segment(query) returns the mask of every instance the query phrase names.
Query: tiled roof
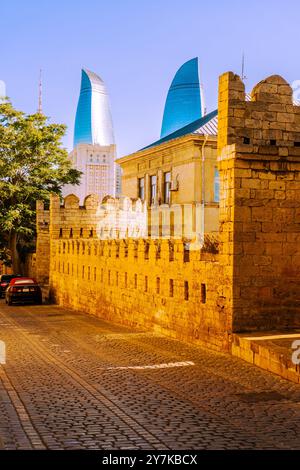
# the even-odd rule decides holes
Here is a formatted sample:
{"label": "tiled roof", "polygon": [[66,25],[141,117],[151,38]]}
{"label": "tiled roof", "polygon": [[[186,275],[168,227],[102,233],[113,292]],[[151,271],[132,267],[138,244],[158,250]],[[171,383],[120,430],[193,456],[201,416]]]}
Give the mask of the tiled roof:
{"label": "tiled roof", "polygon": [[[206,135],[217,136],[218,130],[218,114],[217,109],[201,118],[164,137],[140,150],[145,150],[152,147],[157,146],[164,143],[177,138],[190,134]],[[245,97],[246,101],[251,101],[251,93],[246,93]],[[300,100],[294,100],[294,105],[300,106]]]}
{"label": "tiled roof", "polygon": [[145,150],[152,147],[156,146],[174,139],[190,134],[204,134],[217,135],[217,110],[214,111],[195,121],[170,134],[140,150]]}

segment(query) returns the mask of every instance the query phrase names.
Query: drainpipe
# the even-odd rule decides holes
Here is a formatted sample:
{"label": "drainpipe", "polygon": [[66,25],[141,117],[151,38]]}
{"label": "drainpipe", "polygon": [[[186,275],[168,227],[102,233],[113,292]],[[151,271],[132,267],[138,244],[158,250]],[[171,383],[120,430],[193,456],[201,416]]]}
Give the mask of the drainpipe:
{"label": "drainpipe", "polygon": [[204,153],[206,143],[208,139],[208,135],[206,135],[205,134],[203,143],[201,147],[201,158],[202,156],[201,163],[201,180],[202,178],[201,185],[202,189],[201,193],[202,217],[201,226],[202,224],[202,236],[201,245],[202,247],[204,243],[204,239],[205,217],[205,151]]}

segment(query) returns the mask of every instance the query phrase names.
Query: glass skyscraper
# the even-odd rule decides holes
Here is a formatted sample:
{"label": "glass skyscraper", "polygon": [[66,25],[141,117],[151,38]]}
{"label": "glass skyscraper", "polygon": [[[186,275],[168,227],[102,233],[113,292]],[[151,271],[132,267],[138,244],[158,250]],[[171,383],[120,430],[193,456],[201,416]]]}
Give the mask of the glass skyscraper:
{"label": "glass skyscraper", "polygon": [[80,94],[76,113],[74,139],[74,147],[80,143],[105,146],[115,144],[114,137],[113,127],[108,94],[103,80],[93,72],[83,69],[82,72]]}
{"label": "glass skyscraper", "polygon": [[193,58],[182,65],[176,73],[169,89],[165,105],[161,131],[161,138],[162,138],[191,123],[195,121],[203,116],[203,98],[201,95],[201,89],[199,80],[198,65],[198,58]]}
{"label": "glass skyscraper", "polygon": [[120,168],[115,164],[116,154],[116,149],[108,94],[103,80],[96,73],[83,69],[81,73],[81,83],[79,99],[76,113],[74,135],[74,147],[69,156],[72,162],[73,166],[82,172],[81,180],[78,186],[66,185],[62,193],[65,195],[72,193],[78,196],[82,204],[88,194],[95,194],[99,196],[100,201],[107,196],[111,196],[120,195],[121,189],[121,177]]}

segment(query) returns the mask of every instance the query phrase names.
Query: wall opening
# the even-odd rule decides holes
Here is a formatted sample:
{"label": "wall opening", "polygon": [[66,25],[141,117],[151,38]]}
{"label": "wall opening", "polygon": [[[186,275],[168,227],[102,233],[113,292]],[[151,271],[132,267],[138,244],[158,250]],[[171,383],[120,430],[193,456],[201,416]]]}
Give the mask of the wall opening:
{"label": "wall opening", "polygon": [[205,304],[206,302],[206,284],[202,283],[201,286],[201,303]]}
{"label": "wall opening", "polygon": [[174,281],[175,280],[171,279],[169,281],[169,295],[170,297],[174,297]]}
{"label": "wall opening", "polygon": [[158,276],[156,279],[156,293],[159,294],[160,294],[160,279]]}
{"label": "wall opening", "polygon": [[184,281],[184,298],[186,301],[189,300],[189,285],[188,281]]}

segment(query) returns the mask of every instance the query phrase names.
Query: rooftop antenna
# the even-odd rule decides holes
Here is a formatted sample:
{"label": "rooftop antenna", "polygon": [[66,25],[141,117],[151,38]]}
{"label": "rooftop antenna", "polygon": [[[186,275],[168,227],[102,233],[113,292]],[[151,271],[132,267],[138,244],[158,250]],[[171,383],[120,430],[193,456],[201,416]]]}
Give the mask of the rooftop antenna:
{"label": "rooftop antenna", "polygon": [[39,91],[38,108],[38,112],[39,114],[43,114],[42,105],[42,69],[40,69],[39,78]]}
{"label": "rooftop antenna", "polygon": [[200,75],[200,92],[201,108],[202,116],[205,116],[207,113],[206,103],[205,101],[204,88],[202,78],[202,71],[199,64],[198,66]]}
{"label": "rooftop antenna", "polygon": [[242,70],[241,77],[242,81],[245,81],[247,78],[245,74],[245,55],[243,51],[242,58]]}

